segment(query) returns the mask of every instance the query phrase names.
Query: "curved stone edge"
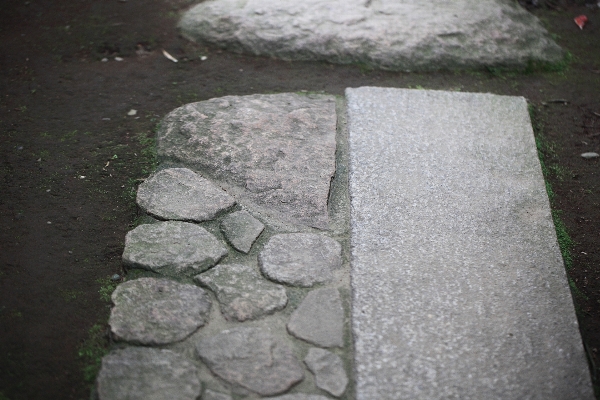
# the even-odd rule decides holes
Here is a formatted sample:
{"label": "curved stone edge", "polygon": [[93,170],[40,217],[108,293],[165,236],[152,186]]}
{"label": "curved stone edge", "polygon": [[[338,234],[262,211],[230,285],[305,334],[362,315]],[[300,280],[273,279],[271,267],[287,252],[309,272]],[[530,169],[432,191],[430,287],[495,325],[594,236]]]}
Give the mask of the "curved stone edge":
{"label": "curved stone edge", "polygon": [[[411,30],[399,39],[387,31],[380,36],[368,37],[373,25],[389,25],[382,21],[378,24],[371,20],[373,13],[371,1],[351,4],[356,9],[341,9],[329,16],[331,21],[311,21],[310,11],[289,11],[287,23],[280,22],[277,14],[298,4],[291,1],[273,9],[268,2],[245,3],[243,8],[221,6],[236,3],[222,0],[201,3],[187,11],[179,22],[178,27],[183,36],[192,41],[205,42],[240,53],[271,56],[287,60],[324,61],[340,64],[359,64],[385,70],[431,70],[493,67],[526,68],[532,63],[560,63],[564,61],[565,53],[553,40],[537,18],[519,6],[508,2],[493,1],[494,10],[486,12],[475,2],[466,4],[464,13],[458,12],[457,21],[435,35],[427,35],[432,26],[442,25],[444,21],[432,21],[431,8],[440,5],[428,5],[426,9],[407,9],[404,13],[415,16],[409,22],[419,21],[423,24],[407,24]],[[435,48],[442,46],[449,48],[443,56],[434,59],[428,58]],[[341,36],[344,30],[336,31],[336,24],[345,25],[346,30],[355,33],[345,38]],[[497,42],[491,39],[477,32],[497,32]],[[330,30],[318,31],[329,22]],[[411,36],[419,36],[421,42],[415,43]],[[389,46],[383,49],[379,44],[385,40]],[[316,32],[313,36],[305,35],[306,31]],[[359,29],[363,29],[364,35],[355,34]],[[385,19],[385,4],[381,13]],[[390,54],[389,50],[395,46],[395,51]]]}

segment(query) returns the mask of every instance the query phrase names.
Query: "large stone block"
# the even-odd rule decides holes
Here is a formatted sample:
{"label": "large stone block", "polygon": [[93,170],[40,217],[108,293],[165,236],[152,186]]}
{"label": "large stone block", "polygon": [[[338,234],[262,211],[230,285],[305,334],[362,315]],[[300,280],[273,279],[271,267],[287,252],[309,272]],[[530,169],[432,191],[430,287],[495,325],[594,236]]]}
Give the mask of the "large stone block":
{"label": "large stone block", "polygon": [[288,93],[273,95],[229,96],[185,105],[173,111],[165,117],[158,133],[158,154],[161,160],[178,163],[201,172],[204,176],[225,182],[238,188],[241,198],[278,213],[278,217],[294,222],[325,229],[329,226],[328,208],[327,204],[331,179],[335,171],[336,131],[336,105],[334,96],[316,95],[300,95]]}
{"label": "large stone block", "polygon": [[484,94],[380,88],[347,89],[349,121],[352,277],[352,324],[355,343],[356,399],[593,399],[593,395],[575,313],[556,236],[525,98]]}
{"label": "large stone block", "polygon": [[494,66],[526,67],[529,62],[559,62],[564,53],[553,41],[537,19],[513,1],[501,0],[464,0],[458,1],[436,0],[430,1],[406,0],[213,0],[203,2],[189,10],[178,24],[184,35],[193,40],[207,42],[238,52],[276,57],[293,60],[323,60],[335,63],[362,63],[389,70],[431,70],[435,69]]}

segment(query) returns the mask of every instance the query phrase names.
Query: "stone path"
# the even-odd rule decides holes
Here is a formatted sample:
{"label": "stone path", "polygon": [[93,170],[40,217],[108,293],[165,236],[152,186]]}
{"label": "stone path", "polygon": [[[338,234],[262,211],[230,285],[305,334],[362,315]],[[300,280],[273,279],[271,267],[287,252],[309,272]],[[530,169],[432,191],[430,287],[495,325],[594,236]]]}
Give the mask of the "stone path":
{"label": "stone path", "polygon": [[353,331],[355,344],[357,399],[593,399],[590,379],[571,296],[558,246],[525,98],[483,94],[374,88],[347,89],[350,144],[350,179],[352,242]]}
{"label": "stone path", "polygon": [[161,167],[138,188],[138,205],[153,217],[127,234],[123,259],[129,274],[111,296],[114,304],[109,322],[115,347],[103,360],[96,387],[98,399],[261,399],[302,400],[347,399],[592,399],[591,388],[572,304],[554,232],[525,103],[522,98],[456,93],[370,88],[347,90],[347,101],[332,96],[288,94],[227,97],[186,105],[167,115],[157,136]]}
{"label": "stone path", "polygon": [[530,62],[560,62],[565,54],[553,41],[537,19],[512,0],[462,0],[458,1],[438,0],[238,0],[207,0],[193,7],[185,14],[179,24],[182,33],[192,40],[210,43],[235,52],[269,56],[292,60],[317,60],[346,64],[352,63],[390,70],[420,70],[491,67],[527,67]]}

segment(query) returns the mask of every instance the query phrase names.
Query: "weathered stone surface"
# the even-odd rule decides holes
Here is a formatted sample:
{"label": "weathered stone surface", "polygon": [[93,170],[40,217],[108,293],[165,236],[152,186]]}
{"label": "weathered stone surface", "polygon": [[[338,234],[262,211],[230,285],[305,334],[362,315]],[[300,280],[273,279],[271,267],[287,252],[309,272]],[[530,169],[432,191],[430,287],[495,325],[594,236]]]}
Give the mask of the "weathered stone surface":
{"label": "weathered stone surface", "polygon": [[200,284],[207,287],[214,292],[221,306],[221,312],[227,320],[237,320],[241,322],[254,319],[267,314],[283,309],[287,303],[286,291],[284,287],[266,280],[250,266],[235,264],[221,265],[195,277],[194,280]]}
{"label": "weathered stone surface", "polygon": [[258,394],[267,396],[279,394],[287,390],[292,386],[304,379],[303,368],[287,346],[268,332],[257,328],[248,328],[242,327],[223,331],[217,335],[201,339],[196,346],[198,355],[211,371],[226,381],[237,384]]}
{"label": "weathered stone surface", "polygon": [[309,369],[315,376],[317,387],[337,397],[341,396],[344,392],[348,383],[348,379],[341,358],[337,355],[327,350],[316,348],[311,348],[304,360],[305,363]]}
{"label": "weathered stone surface", "polygon": [[102,359],[102,366],[97,379],[97,387],[99,400],[162,400],[167,399],[196,400],[201,393],[201,384],[196,366],[182,356],[169,350],[138,347],[132,347],[114,351]]}
{"label": "weathered stone surface", "polygon": [[347,90],[350,166],[352,281],[352,324],[355,349],[356,399],[593,399],[592,387],[563,262],[557,240],[525,98],[489,94],[365,87]]}
{"label": "weathered stone surface", "polygon": [[343,330],[344,312],[338,290],[334,288],[323,288],[311,291],[292,314],[287,326],[288,331],[294,336],[298,338],[322,347],[343,347]]}
{"label": "weathered stone surface", "polygon": [[186,168],[173,168],[162,170],[151,176],[139,186],[137,194],[137,204],[149,214],[165,220],[202,221],[212,220],[221,212],[232,207],[236,202],[234,198],[205,178]]}
{"label": "weathered stone surface", "polygon": [[167,279],[141,278],[120,284],[115,290],[111,297],[115,305],[111,311],[109,322],[112,332],[116,339],[146,345],[158,345],[181,341],[206,323],[211,306],[211,302],[204,290],[194,285],[178,283]]}
{"label": "weathered stone surface", "polygon": [[269,400],[328,400],[329,398],[321,395],[317,395],[301,393],[295,393],[293,394],[288,394],[280,396],[274,397],[270,397]]}
{"label": "weathered stone surface", "polygon": [[201,3],[187,12],[178,25],[185,36],[193,40],[208,42],[238,52],[297,60],[324,60],[335,63],[365,63],[378,68],[396,70],[433,69],[494,66],[526,67],[528,61],[559,62],[564,53],[552,40],[536,18],[514,2],[502,0],[420,1],[408,0],[308,0],[299,2],[294,0],[214,0]]}
{"label": "weathered stone surface", "polygon": [[232,397],[228,394],[218,392],[210,390],[211,389],[206,389],[202,396],[201,400],[232,400]]}
{"label": "weathered stone surface", "polygon": [[264,225],[250,214],[246,211],[238,211],[226,216],[223,220],[220,227],[221,230],[228,242],[237,250],[247,254],[256,240],[264,229]]}
{"label": "weathered stone surface", "polygon": [[329,224],[327,205],[330,181],[335,172],[336,128],[335,97],[320,95],[306,96],[288,93],[272,95],[230,96],[185,105],[175,110],[165,117],[158,133],[157,149],[160,160],[179,163],[201,172],[204,176],[223,181],[240,189],[240,197],[279,213],[282,218],[320,228],[327,228]]}
{"label": "weathered stone surface", "polygon": [[191,223],[172,221],[153,223],[139,226],[126,235],[123,262],[125,266],[132,268],[139,268],[148,270],[168,276],[193,276],[212,267],[228,253],[227,248],[215,237],[203,228]]}
{"label": "weathered stone surface", "polygon": [[332,277],[332,271],[341,266],[341,245],[335,240],[322,235],[309,233],[292,233],[290,234],[281,234],[273,236],[265,246],[259,255],[259,263],[262,273],[271,280],[296,286],[309,287],[315,284],[329,281]]}

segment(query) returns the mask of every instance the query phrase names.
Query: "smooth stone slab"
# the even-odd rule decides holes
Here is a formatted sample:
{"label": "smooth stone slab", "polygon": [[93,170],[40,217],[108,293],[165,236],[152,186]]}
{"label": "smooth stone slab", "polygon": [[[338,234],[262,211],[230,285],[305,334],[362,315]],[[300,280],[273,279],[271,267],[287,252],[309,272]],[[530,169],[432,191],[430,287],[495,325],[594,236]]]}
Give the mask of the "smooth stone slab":
{"label": "smooth stone slab", "polygon": [[315,376],[317,387],[337,397],[341,396],[344,392],[348,383],[348,379],[341,359],[338,355],[326,350],[318,348],[311,348],[304,360],[305,363],[309,369]]}
{"label": "smooth stone slab", "polygon": [[341,267],[341,245],[335,240],[322,235],[309,233],[274,234],[259,254],[258,260],[261,271],[266,277],[274,281],[288,284],[293,286],[310,287],[316,284],[330,281],[333,275],[333,271]]}
{"label": "smooth stone slab", "polygon": [[236,202],[234,198],[208,180],[186,168],[172,168],[159,171],[147,179],[139,186],[137,194],[137,204],[148,213],[161,219],[168,220],[194,221],[198,222],[212,220],[220,213],[232,207]]}
{"label": "smooth stone slab", "polygon": [[226,216],[221,223],[220,228],[228,242],[237,250],[246,254],[249,252],[253,244],[263,231],[265,227],[262,223],[246,211],[242,210],[242,211],[235,212]]}
{"label": "smooth stone slab", "polygon": [[177,108],[165,117],[158,132],[157,151],[161,161],[178,163],[201,172],[204,176],[223,181],[237,188],[241,198],[278,213],[281,218],[326,230],[329,225],[327,204],[331,179],[335,172],[336,126],[337,119],[335,97],[323,95],[303,95],[285,93],[272,95],[229,96],[190,104]]}
{"label": "smooth stone slab", "polygon": [[220,261],[228,252],[226,247],[213,235],[203,228],[191,223],[171,221],[140,225],[126,234],[123,261],[125,267],[145,269],[168,276],[186,276],[191,277],[212,267]]}
{"label": "smooth stone slab", "polygon": [[207,322],[211,306],[210,298],[203,289],[193,285],[179,283],[168,279],[141,278],[125,282],[119,285],[112,294],[111,298],[115,306],[112,308],[109,323],[112,332],[116,339],[143,345],[161,345],[183,340]]}
{"label": "smooth stone slab", "polygon": [[322,347],[343,347],[343,333],[344,311],[339,294],[338,290],[334,288],[323,288],[311,291],[308,294],[292,314],[287,326],[288,331],[294,336],[298,338]]}
{"label": "smooth stone slab", "polygon": [[525,98],[453,92],[373,88],[346,89],[349,118],[352,280],[352,327],[355,341],[356,399],[593,399],[590,378],[547,198]]}
{"label": "smooth stone slab", "polygon": [[343,64],[358,63],[391,70],[426,70],[499,66],[526,67],[529,61],[540,62],[558,62],[562,60],[563,52],[536,18],[513,1],[499,0],[424,1],[412,0],[308,0],[300,2],[293,0],[214,0],[202,2],[185,13],[179,24],[182,34],[193,41],[208,42],[235,52],[271,56],[292,60],[321,60]]}
{"label": "smooth stone slab", "polygon": [[287,295],[284,287],[266,280],[252,267],[238,264],[222,264],[206,272],[195,277],[194,280],[201,285],[207,287],[214,292],[221,306],[221,312],[227,320],[236,320],[242,322],[248,320],[252,320],[264,315],[271,314],[284,308],[287,303]]}
{"label": "smooth stone slab", "polygon": [[231,396],[228,394],[213,391],[209,389],[207,389],[203,394],[201,400],[233,400]]}
{"label": "smooth stone slab", "polygon": [[102,359],[102,366],[97,378],[97,392],[100,400],[162,400],[167,399],[196,400],[201,393],[201,384],[196,366],[182,356],[169,350],[138,347],[130,347],[113,351]]}
{"label": "smooth stone slab", "polygon": [[210,369],[215,374],[228,382],[239,385],[251,391],[264,396],[274,395],[283,393],[295,384],[304,379],[304,370],[288,346],[283,343],[268,332],[257,328],[241,327],[223,331],[216,335],[201,339],[196,346],[199,357]]}

